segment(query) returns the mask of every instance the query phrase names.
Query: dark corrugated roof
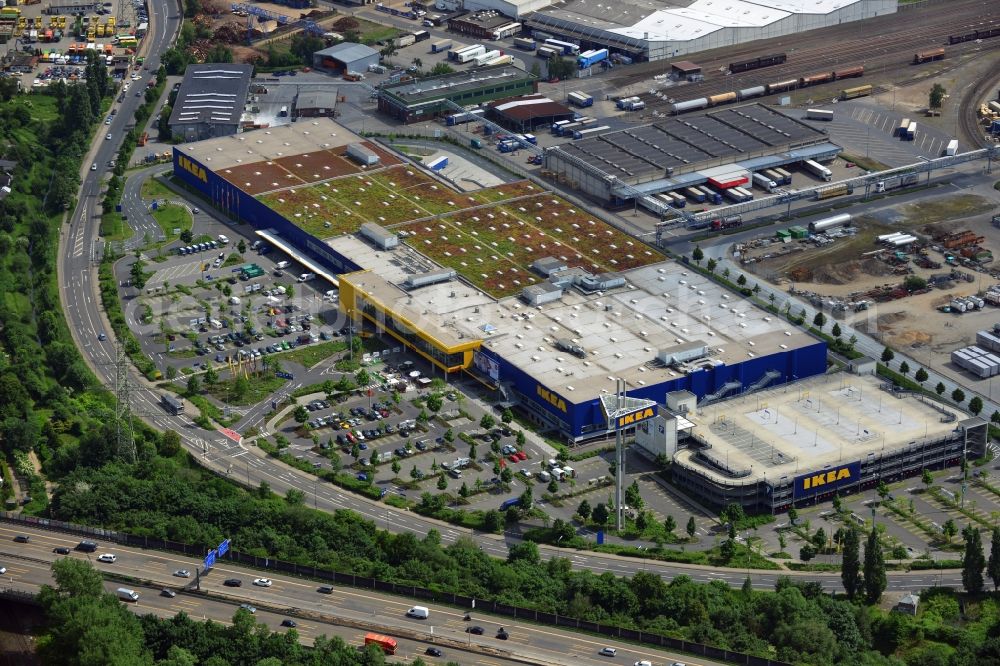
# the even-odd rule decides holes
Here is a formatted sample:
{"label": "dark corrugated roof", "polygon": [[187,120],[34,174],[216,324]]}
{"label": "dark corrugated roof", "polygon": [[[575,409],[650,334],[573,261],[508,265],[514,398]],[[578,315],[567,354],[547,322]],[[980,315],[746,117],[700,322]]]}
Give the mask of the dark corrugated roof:
{"label": "dark corrugated roof", "polygon": [[188,66],[169,120],[170,126],[206,123],[229,125],[236,125],[240,122],[246,101],[253,69],[253,65],[227,63],[194,65]]}

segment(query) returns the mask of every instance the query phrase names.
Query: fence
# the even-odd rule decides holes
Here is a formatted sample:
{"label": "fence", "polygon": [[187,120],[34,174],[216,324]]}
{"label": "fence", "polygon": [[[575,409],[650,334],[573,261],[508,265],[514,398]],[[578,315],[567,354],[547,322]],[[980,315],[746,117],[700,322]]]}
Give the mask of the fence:
{"label": "fence", "polygon": [[[229,561],[254,567],[347,586],[377,591],[419,600],[446,604],[461,608],[471,609],[474,601],[477,611],[559,627],[585,631],[609,637],[697,655],[707,658],[752,666],[791,666],[786,663],[644,631],[591,622],[560,615],[447,592],[432,590],[418,586],[387,581],[241,553],[230,549],[226,556]],[[202,558],[206,551],[204,547],[156,538],[141,536],[8,512],[0,512],[0,519],[8,522],[110,541],[126,546],[175,552],[194,557]]]}

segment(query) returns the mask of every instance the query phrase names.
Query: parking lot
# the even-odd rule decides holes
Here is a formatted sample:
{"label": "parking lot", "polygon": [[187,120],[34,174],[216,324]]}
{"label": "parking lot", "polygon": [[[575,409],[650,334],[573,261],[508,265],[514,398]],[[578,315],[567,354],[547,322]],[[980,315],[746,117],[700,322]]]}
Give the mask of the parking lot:
{"label": "parking lot", "polygon": [[[69,82],[85,79],[86,52],[85,44],[90,43],[109,65],[109,74],[115,80],[130,84],[134,63],[134,52],[145,28],[137,29],[149,21],[148,8],[143,0],[132,0],[126,3],[96,2],[91,6],[83,6],[84,12],[69,5],[61,8],[59,3],[20,4],[9,10],[17,12],[11,35],[12,40],[19,40],[21,52],[16,54],[13,71],[20,73],[23,89],[43,88],[58,80]],[[36,58],[24,52],[29,48],[40,53]]]}

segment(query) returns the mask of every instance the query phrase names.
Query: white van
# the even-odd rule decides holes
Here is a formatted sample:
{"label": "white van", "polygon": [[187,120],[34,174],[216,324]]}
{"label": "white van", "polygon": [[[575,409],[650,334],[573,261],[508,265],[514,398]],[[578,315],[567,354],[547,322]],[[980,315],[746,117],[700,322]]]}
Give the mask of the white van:
{"label": "white van", "polygon": [[238,305],[241,303],[241,299],[239,297],[235,296],[231,296],[229,299],[229,303],[232,305]]}
{"label": "white van", "polygon": [[290,261],[279,261],[275,266],[275,268],[280,270],[286,268],[290,265]]}
{"label": "white van", "polygon": [[303,283],[312,280],[316,277],[314,273],[305,272],[301,274],[298,279],[298,282]]}
{"label": "white van", "polygon": [[549,472],[543,470],[543,471],[538,472],[537,476],[540,482],[547,483],[551,480],[551,476]]}
{"label": "white van", "polygon": [[222,234],[219,234],[217,238],[220,244],[225,245],[229,243],[229,241],[228,237]]}
{"label": "white van", "polygon": [[137,602],[139,599],[139,594],[133,590],[125,588],[118,588],[116,592],[119,599],[126,602]]}
{"label": "white van", "polygon": [[407,617],[418,619],[428,619],[429,616],[429,612],[428,608],[421,606],[414,606],[407,611],[406,614]]}

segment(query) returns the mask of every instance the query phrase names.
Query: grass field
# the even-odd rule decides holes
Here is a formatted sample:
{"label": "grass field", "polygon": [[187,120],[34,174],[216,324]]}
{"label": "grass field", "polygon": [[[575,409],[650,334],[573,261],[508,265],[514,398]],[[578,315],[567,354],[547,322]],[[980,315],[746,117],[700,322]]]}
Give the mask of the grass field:
{"label": "grass field", "polygon": [[386,26],[363,19],[355,17],[359,24],[358,32],[361,34],[361,42],[367,45],[370,45],[376,42],[391,39],[397,36],[402,32],[398,29],[390,26]]}
{"label": "grass field", "polygon": [[178,236],[180,232],[191,229],[193,223],[191,214],[186,208],[177,204],[167,204],[169,205],[159,207],[155,210],[149,211],[169,240]]}
{"label": "grass field", "polygon": [[141,195],[143,199],[154,199],[169,198],[176,195],[173,191],[168,188],[156,177],[150,177],[145,180],[141,188]]}
{"label": "grass field", "polygon": [[335,340],[302,346],[291,351],[283,353],[278,356],[279,360],[283,362],[294,362],[306,368],[310,368],[316,364],[328,358],[334,354],[347,350],[347,345],[345,341]]}
{"label": "grass field", "polygon": [[122,218],[120,213],[112,212],[101,216],[100,234],[105,241],[120,241],[131,237],[133,233],[132,229]]}

